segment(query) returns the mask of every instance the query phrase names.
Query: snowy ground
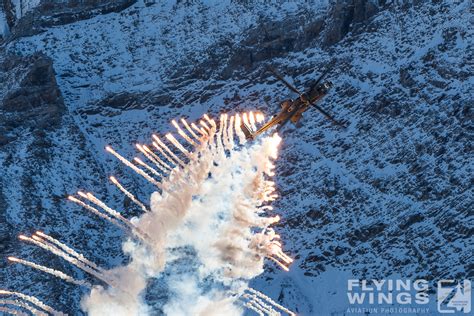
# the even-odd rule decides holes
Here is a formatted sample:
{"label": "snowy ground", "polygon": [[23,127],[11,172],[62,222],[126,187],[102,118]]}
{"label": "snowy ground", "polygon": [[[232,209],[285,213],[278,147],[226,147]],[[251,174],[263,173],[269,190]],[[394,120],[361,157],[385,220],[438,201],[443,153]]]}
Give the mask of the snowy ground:
{"label": "snowy ground", "polygon": [[[169,132],[171,119],[182,116],[195,118],[207,113],[260,108],[269,116],[278,109],[278,102],[289,95],[288,91],[268,75],[261,76],[264,61],[273,64],[303,88],[307,80],[314,79],[328,61],[337,58],[336,68],[328,75],[335,85],[334,91],[320,104],[337,117],[347,119],[348,130],[337,130],[314,111],[305,114],[302,128],[287,127],[277,172],[280,195],[275,212],[284,218],[278,229],[287,250],[297,259],[289,273],[277,270],[270,262],[265,273],[254,282],[256,287],[302,315],[348,315],[347,278],[425,278],[434,282],[440,278],[472,278],[473,227],[471,210],[473,165],[470,156],[472,134],[473,76],[473,32],[467,21],[472,20],[469,1],[428,4],[405,8],[394,5],[383,9],[364,26],[354,27],[342,42],[328,48],[321,46],[319,35],[295,48],[247,68],[231,61],[250,57],[238,55],[246,46],[257,52],[277,41],[292,32],[301,40],[310,22],[329,13],[327,1],[276,4],[245,4],[226,1],[207,1],[189,6],[162,1],[148,7],[140,2],[126,10],[50,29],[46,32],[9,43],[5,49],[23,55],[42,50],[53,59],[57,78],[68,112],[60,129],[46,136],[51,143],[51,162],[32,161],[31,148],[37,146],[27,132],[0,154],[2,162],[12,159],[19,163],[8,164],[2,176],[2,194],[6,199],[7,222],[12,225],[12,235],[38,227],[61,233],[65,241],[90,254],[108,268],[127,260],[120,255],[119,233],[61,201],[61,197],[85,187],[106,196],[119,207],[124,205],[116,190],[104,183],[108,174],[128,175],[127,184],[136,187],[140,197],[147,201],[150,190],[104,153],[106,143],[131,157],[134,142],[147,140],[152,132]],[[48,287],[56,289],[48,301],[62,308],[78,307],[81,291],[43,277],[35,278],[44,285],[32,292],[41,297]],[[9,266],[7,276],[15,276],[14,285],[31,291],[28,278],[22,279],[23,269]],[[165,300],[158,286],[152,286],[146,298],[155,307]],[[267,32],[270,39],[247,43],[252,34]],[[267,19],[284,25],[273,29],[263,22]],[[429,316],[437,313],[433,297],[429,305]],[[33,172],[33,194],[26,181]],[[59,294],[72,292],[71,298]]]}

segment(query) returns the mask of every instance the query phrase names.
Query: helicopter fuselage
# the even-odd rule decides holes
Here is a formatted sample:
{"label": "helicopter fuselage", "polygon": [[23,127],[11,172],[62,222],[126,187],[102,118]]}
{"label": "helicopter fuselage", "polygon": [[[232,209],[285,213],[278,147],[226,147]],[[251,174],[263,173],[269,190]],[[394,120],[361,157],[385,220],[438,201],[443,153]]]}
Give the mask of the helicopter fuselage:
{"label": "helicopter fuselage", "polygon": [[315,103],[325,96],[332,84],[328,81],[317,86],[308,93],[310,94],[304,94],[300,97],[294,100],[290,99],[283,101],[280,105],[282,109],[280,113],[265,124],[259,129],[253,133],[252,133],[251,137],[254,138],[268,130],[274,126],[278,125],[277,130],[281,129],[287,122],[291,120],[294,124],[298,123],[301,118],[303,113],[311,106],[311,103]]}

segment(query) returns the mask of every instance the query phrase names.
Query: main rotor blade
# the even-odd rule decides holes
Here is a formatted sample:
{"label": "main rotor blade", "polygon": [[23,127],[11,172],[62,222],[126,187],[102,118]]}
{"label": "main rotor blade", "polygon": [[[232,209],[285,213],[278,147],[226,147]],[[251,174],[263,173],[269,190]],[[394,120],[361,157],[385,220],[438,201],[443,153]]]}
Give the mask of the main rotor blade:
{"label": "main rotor blade", "polygon": [[299,90],[287,81],[279,74],[271,66],[267,66],[267,69],[278,79],[284,83],[287,88],[301,96],[302,94]]}
{"label": "main rotor blade", "polygon": [[329,65],[316,81],[311,87],[309,91],[312,91],[321,81],[329,72],[332,68],[332,65]]}
{"label": "main rotor blade", "polygon": [[345,127],[342,123],[338,121],[323,109],[314,103],[307,101],[313,106],[328,119],[333,123],[341,127]]}

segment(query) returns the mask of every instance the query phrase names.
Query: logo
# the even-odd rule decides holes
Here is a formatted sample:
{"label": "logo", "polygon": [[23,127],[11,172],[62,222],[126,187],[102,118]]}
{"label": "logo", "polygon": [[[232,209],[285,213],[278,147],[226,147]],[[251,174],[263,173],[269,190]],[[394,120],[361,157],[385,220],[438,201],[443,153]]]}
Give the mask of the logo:
{"label": "logo", "polygon": [[427,280],[419,279],[413,281],[408,279],[366,280],[348,279],[347,297],[349,304],[345,314],[381,314],[385,315],[396,314],[420,315],[429,313],[429,307],[425,304],[429,304],[429,283]]}
{"label": "logo", "polygon": [[348,292],[347,294],[350,304],[362,304],[366,303],[373,304],[391,304],[395,303],[403,305],[415,303],[418,304],[426,304],[430,301],[427,293],[428,287],[428,281],[422,279],[413,281],[409,280],[370,280],[371,285],[367,280],[348,280]]}
{"label": "logo", "polygon": [[468,280],[463,280],[463,282],[457,282],[453,280],[442,280],[438,282],[437,301],[438,311],[441,313],[455,313],[455,311],[462,311],[467,314],[471,312],[471,282]]}

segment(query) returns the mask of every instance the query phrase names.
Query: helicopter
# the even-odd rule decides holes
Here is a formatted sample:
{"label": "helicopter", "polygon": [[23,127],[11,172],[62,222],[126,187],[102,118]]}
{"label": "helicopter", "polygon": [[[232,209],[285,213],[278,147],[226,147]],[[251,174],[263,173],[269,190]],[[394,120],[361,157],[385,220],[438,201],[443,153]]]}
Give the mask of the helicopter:
{"label": "helicopter", "polygon": [[291,99],[285,100],[280,104],[282,108],[280,112],[256,131],[252,131],[252,129],[244,123],[242,129],[247,139],[255,139],[256,137],[277,125],[276,131],[280,130],[290,121],[296,125],[301,118],[303,113],[311,106],[315,107],[318,111],[334,124],[340,127],[344,127],[344,125],[333,117],[322,108],[315,103],[320,100],[327,94],[333,85],[331,81],[321,82],[326,75],[327,75],[331,68],[329,67],[324,71],[311,87],[307,93],[302,93],[295,87],[286,80],[270,66],[266,68],[290,90],[298,94],[299,96],[296,100]]}

